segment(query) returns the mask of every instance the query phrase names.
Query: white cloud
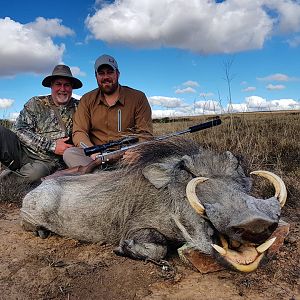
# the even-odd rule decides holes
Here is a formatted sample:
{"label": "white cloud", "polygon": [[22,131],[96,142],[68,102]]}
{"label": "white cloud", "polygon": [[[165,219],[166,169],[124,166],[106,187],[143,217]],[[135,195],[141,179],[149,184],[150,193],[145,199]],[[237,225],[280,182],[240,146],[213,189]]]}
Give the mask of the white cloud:
{"label": "white cloud", "polygon": [[197,108],[192,105],[188,105],[190,106],[180,107],[176,109],[172,109],[158,110],[152,109],[152,117],[154,118],[171,117],[190,116],[196,115],[211,114],[220,114],[220,111],[208,110],[204,110],[200,108]]}
{"label": "white cloud", "polygon": [[244,92],[248,92],[257,90],[256,89],[256,87],[254,87],[250,86],[242,90]]}
{"label": "white cloud", "polygon": [[249,109],[247,105],[248,104],[242,103],[238,103],[240,104],[233,104],[229,105],[229,104],[227,105],[226,110],[225,112],[234,113],[242,112],[246,112],[250,110]]}
{"label": "white cloud", "polygon": [[286,88],[284,85],[277,85],[269,84],[265,87],[269,90],[282,90]]}
{"label": "white cloud", "polygon": [[268,76],[264,77],[260,77],[256,79],[258,80],[263,81],[282,81],[286,82],[291,81],[296,79],[294,78],[292,78],[285,74],[277,73],[276,74],[272,74]]}
{"label": "white cloud", "polygon": [[111,2],[98,0],[101,5],[94,15],[89,15],[84,22],[94,38],[113,44],[123,44],[136,47],[149,47],[153,48],[164,47],[172,47],[191,50],[200,53],[233,53],[248,50],[262,48],[265,41],[273,34],[277,32],[292,33],[300,31],[300,1],[284,0],[261,0],[257,1],[247,0],[242,1],[232,0],[222,1],[221,3],[211,0],[188,1],[182,0],[122,0]]}
{"label": "white cloud", "polygon": [[175,110],[152,110],[152,118],[157,118],[170,117],[174,117],[181,116],[183,115],[179,112]]}
{"label": "white cloud", "polygon": [[75,77],[79,75],[82,76],[86,76],[86,73],[80,70],[80,68],[76,66],[71,66],[70,68],[73,76],[75,76]]}
{"label": "white cloud", "polygon": [[172,97],[158,96],[153,96],[148,98],[149,103],[154,106],[159,106],[167,108],[176,108],[184,105],[183,101],[181,99]]}
{"label": "white cloud", "polygon": [[62,56],[65,50],[65,46],[63,43],[59,45],[55,44],[51,37],[61,36],[60,37],[74,34],[72,30],[62,25],[60,19],[50,19],[38,18],[33,22],[26,24],[22,24],[7,17],[0,20],[0,76],[13,76],[19,73],[30,72],[38,74],[49,72],[54,66],[62,61]]}
{"label": "white cloud", "polygon": [[278,14],[276,17],[277,24],[278,30],[281,33],[294,32],[299,32],[300,24],[300,5],[299,1],[287,0],[267,0],[263,1],[259,1],[263,4],[267,5],[268,9],[271,9],[273,14]]}
{"label": "white cloud", "polygon": [[292,47],[295,48],[299,46],[300,44],[300,37],[299,35],[292,38],[287,40],[287,42],[291,48]]}
{"label": "white cloud", "polygon": [[269,106],[267,101],[266,99],[259,96],[249,96],[251,97],[246,97],[245,100],[246,104],[249,109],[258,109],[265,108]]}
{"label": "white cloud", "polygon": [[300,109],[300,104],[298,101],[291,99],[268,100],[259,96],[251,96],[245,98],[245,103],[248,109],[248,111],[257,111],[264,110],[268,111],[279,110],[295,110]]}
{"label": "white cloud", "polygon": [[69,35],[74,35],[74,31],[67,27],[61,24],[63,20],[57,18],[53,19],[46,19],[42,17],[38,17],[35,21],[27,24],[23,27],[25,27],[34,31],[32,32],[37,32],[42,35],[45,36],[53,37],[58,36],[63,37]]}
{"label": "white cloud", "polygon": [[183,84],[184,86],[193,87],[199,87],[199,83],[198,82],[189,80],[189,81],[184,82]]}
{"label": "white cloud", "polygon": [[255,96],[246,97],[244,103],[236,103],[228,104],[224,109],[219,102],[211,100],[207,101],[198,101],[193,104],[179,106],[172,109],[152,110],[153,117],[157,118],[164,117],[192,116],[195,115],[205,115],[209,114],[214,115],[218,115],[224,113],[252,112],[259,111],[267,111],[290,110],[300,110],[300,102],[293,99],[288,99],[268,100],[259,96]]}
{"label": "white cloud", "polygon": [[221,110],[220,103],[216,101],[210,100],[206,101],[199,101],[195,102],[195,108],[198,108],[207,111],[219,111]]}
{"label": "white cloud", "polygon": [[187,88],[180,89],[176,89],[175,92],[177,94],[192,93],[196,93],[196,90],[191,87],[187,87]]}
{"label": "white cloud", "polygon": [[213,93],[209,92],[207,93],[200,93],[199,95],[204,98],[211,97],[214,95]]}
{"label": "white cloud", "polygon": [[78,95],[74,93],[72,93],[72,97],[78,100],[80,100],[82,96],[80,95]]}
{"label": "white cloud", "polygon": [[299,110],[300,108],[300,103],[292,99],[281,99],[277,100],[271,100],[270,103],[271,110]]}
{"label": "white cloud", "polygon": [[9,108],[13,105],[14,101],[13,99],[0,98],[0,109],[5,109]]}
{"label": "white cloud", "polygon": [[293,99],[284,99],[272,100],[268,100],[259,96],[249,96],[251,97],[246,97],[244,103],[243,103],[228,105],[227,106],[226,110],[229,112],[244,112],[267,111],[290,110],[299,110],[300,108],[300,102]]}
{"label": "white cloud", "polygon": [[16,121],[17,117],[19,116],[19,112],[14,112],[9,114],[9,118],[7,118],[11,121]]}

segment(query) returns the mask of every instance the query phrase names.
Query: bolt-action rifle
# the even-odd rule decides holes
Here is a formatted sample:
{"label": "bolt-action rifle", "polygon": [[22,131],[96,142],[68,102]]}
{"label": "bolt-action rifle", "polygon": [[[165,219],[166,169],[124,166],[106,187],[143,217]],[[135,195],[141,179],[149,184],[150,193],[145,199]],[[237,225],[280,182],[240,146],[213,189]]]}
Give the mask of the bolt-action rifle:
{"label": "bolt-action rifle", "polygon": [[133,136],[126,137],[122,139],[110,142],[105,144],[88,147],[84,148],[85,155],[89,156],[95,153],[98,153],[95,160],[90,163],[86,166],[79,166],[58,171],[44,178],[43,180],[47,179],[54,178],[66,175],[81,175],[90,173],[97,167],[109,163],[114,162],[120,158],[125,152],[131,149],[136,148],[143,144],[153,143],[153,141],[161,141],[173,137],[188,133],[192,133],[209,128],[220,125],[222,119],[218,118],[213,120],[203,123],[192,126],[185,130],[172,133],[162,136],[156,137],[153,139],[139,143],[135,143],[138,141],[137,137]]}

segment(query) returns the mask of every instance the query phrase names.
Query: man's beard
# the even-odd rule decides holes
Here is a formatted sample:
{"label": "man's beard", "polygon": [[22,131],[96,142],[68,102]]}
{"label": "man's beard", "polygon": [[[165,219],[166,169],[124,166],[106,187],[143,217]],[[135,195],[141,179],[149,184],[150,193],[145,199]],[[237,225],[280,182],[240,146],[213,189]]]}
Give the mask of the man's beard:
{"label": "man's beard", "polygon": [[60,94],[58,96],[58,94],[53,97],[53,94],[52,97],[55,103],[56,102],[58,104],[63,105],[67,105],[69,102],[71,97],[68,95]]}
{"label": "man's beard", "polygon": [[118,82],[112,83],[114,82],[108,81],[104,81],[106,82],[101,82],[101,84],[99,86],[100,90],[103,94],[110,95],[114,93],[118,88]]}

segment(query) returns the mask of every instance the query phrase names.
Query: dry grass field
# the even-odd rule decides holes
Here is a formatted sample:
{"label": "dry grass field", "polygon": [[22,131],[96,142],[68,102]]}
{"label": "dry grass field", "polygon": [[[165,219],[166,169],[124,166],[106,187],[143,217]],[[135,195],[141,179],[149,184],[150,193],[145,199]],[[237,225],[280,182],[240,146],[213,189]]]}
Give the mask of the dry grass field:
{"label": "dry grass field", "polygon": [[[206,274],[202,274],[187,267],[175,255],[169,258],[173,268],[172,272],[166,272],[159,266],[152,264],[114,256],[111,245],[85,244],[55,236],[44,240],[34,237],[20,228],[18,210],[26,188],[21,184],[16,185],[12,182],[0,182],[0,299],[178,299],[280,299],[293,300],[300,299],[299,283],[300,273],[300,244],[299,239],[300,221],[300,111],[259,113],[221,115],[222,125],[185,136],[196,141],[201,145],[221,152],[229,150],[239,158],[247,174],[252,171],[261,169],[274,172],[284,180],[288,193],[287,202],[282,211],[282,219],[290,224],[290,232],[276,257],[253,273],[244,274],[228,270]],[[213,118],[209,116],[200,116],[191,118],[156,121],[154,125],[155,135],[160,136],[171,132],[178,131]],[[267,198],[275,192],[267,181],[254,179],[253,193]]]}

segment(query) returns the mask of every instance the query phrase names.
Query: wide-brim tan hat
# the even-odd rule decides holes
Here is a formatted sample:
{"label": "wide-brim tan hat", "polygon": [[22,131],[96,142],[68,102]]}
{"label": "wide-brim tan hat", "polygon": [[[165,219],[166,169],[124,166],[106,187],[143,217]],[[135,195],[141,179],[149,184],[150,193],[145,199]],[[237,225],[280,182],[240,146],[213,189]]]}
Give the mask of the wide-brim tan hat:
{"label": "wide-brim tan hat", "polygon": [[55,79],[60,77],[67,78],[71,80],[73,89],[77,89],[82,87],[82,85],[83,85],[81,81],[73,76],[71,71],[69,67],[65,65],[58,65],[54,67],[52,74],[44,78],[42,82],[42,85],[46,87],[51,87],[51,82]]}

